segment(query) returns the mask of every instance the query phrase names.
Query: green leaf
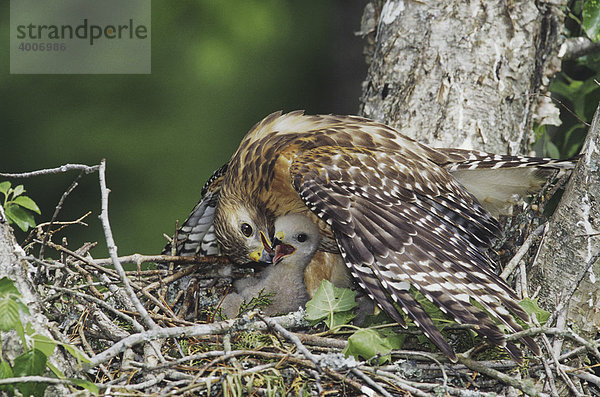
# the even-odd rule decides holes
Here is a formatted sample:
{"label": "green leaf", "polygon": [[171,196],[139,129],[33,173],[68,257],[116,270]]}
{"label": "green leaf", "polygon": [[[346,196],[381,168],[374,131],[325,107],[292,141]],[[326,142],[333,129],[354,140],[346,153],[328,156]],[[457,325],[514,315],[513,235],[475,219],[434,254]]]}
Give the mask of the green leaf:
{"label": "green leaf", "polygon": [[[3,360],[1,361],[0,362],[0,379],[4,379],[13,377],[13,373],[12,368],[11,368],[9,363]],[[11,385],[4,385],[0,386],[0,391],[4,391],[9,393],[9,395],[13,395],[14,393],[14,387]]]}
{"label": "green leaf", "polygon": [[0,379],[4,379],[13,377],[13,373],[12,369],[7,361],[2,360],[1,362],[0,360]]}
{"label": "green leaf", "polygon": [[351,311],[345,311],[343,312],[337,312],[332,315],[327,325],[329,329],[335,329],[339,327],[344,325],[349,324],[356,315]]}
{"label": "green leaf", "polygon": [[20,196],[15,198],[12,202],[22,207],[40,214],[41,212],[39,208],[35,202],[30,198],[26,196]]}
{"label": "green leaf", "polygon": [[[357,305],[355,301],[355,292],[348,289],[335,287],[331,282],[324,279],[312,298],[306,305],[306,313],[305,318],[309,321],[314,322],[318,322],[322,320],[327,320],[326,323],[329,328],[345,324],[353,318],[348,315],[336,315],[336,313],[346,312],[351,310]],[[340,321],[346,321],[341,324]]]}
{"label": "green leaf", "polygon": [[385,337],[386,342],[392,347],[392,349],[398,350],[402,348],[407,337],[407,334],[405,334],[393,333],[395,334]]}
{"label": "green leaf", "polygon": [[600,38],[600,0],[586,0],[584,5],[582,14],[583,18],[582,24],[583,28],[588,36],[592,41],[597,42]]}
{"label": "green leaf", "polygon": [[13,280],[12,280],[7,277],[2,277],[0,280],[0,294],[13,294],[17,296],[17,297],[21,297],[21,295],[17,288],[15,286]]}
{"label": "green leaf", "polygon": [[56,342],[50,338],[43,335],[37,334],[32,335],[33,344],[33,348],[38,350],[45,354],[48,358],[52,355],[54,351],[56,346]]}
{"label": "green leaf", "polygon": [[0,301],[0,330],[5,331],[13,330],[19,327],[22,329],[22,325],[19,314],[19,307],[17,302],[9,297],[5,295]]}
{"label": "green leaf", "polygon": [[7,181],[0,183],[0,193],[4,194],[6,196],[11,186],[11,183]]}
{"label": "green leaf", "polygon": [[361,329],[348,338],[348,346],[342,351],[347,358],[350,355],[354,356],[358,361],[361,357],[368,360],[380,354],[381,356],[378,363],[382,364],[391,360],[391,356],[388,354],[392,351],[392,347],[389,341],[384,338],[376,331],[372,329]]}
{"label": "green leaf", "polygon": [[518,303],[529,315],[535,314],[537,319],[542,326],[544,326],[550,316],[551,313],[539,307],[538,303],[538,299],[525,298]]}
{"label": "green leaf", "polygon": [[61,346],[65,348],[74,358],[76,358],[79,364],[84,363],[89,363],[90,361],[83,352],[78,349],[70,344],[62,343],[61,342]]}
{"label": "green leaf", "polygon": [[[37,375],[42,376],[46,367],[47,358],[45,354],[36,349],[32,349],[15,358],[13,370],[15,378],[16,377]],[[29,396],[32,395],[36,397],[42,397],[48,384],[35,382],[29,382],[25,383],[19,383],[14,386],[25,396]]]}
{"label": "green leaf", "polygon": [[26,383],[19,383],[15,384],[15,388],[24,396],[43,397],[45,393],[48,383],[40,382],[28,382]]}
{"label": "green leaf", "polygon": [[85,389],[96,395],[100,394],[99,393],[99,390],[97,386],[93,383],[87,380],[70,378],[69,380],[76,385]]}
{"label": "green leaf", "polygon": [[560,158],[560,154],[558,149],[554,143],[548,140],[545,143],[545,155],[552,158]]}
{"label": "green leaf", "polygon": [[48,361],[46,364],[47,368],[51,370],[56,376],[59,379],[66,379],[64,373],[57,368]]}
{"label": "green leaf", "polygon": [[13,198],[14,198],[22,194],[25,190],[23,185],[17,185],[13,190]]}
{"label": "green leaf", "polygon": [[13,371],[15,377],[24,376],[39,375],[43,375],[44,371],[46,367],[47,356],[42,352],[36,349],[32,349],[15,358],[14,363]]}
{"label": "green leaf", "polygon": [[33,215],[23,208],[13,204],[10,204],[5,207],[5,213],[10,223],[15,223],[21,230],[26,231],[31,227],[33,227],[36,225],[34,220]]}
{"label": "green leaf", "polygon": [[[380,310],[375,314],[366,315],[365,319],[361,327],[368,327],[385,324],[396,323],[394,320],[389,317],[385,311]],[[403,314],[403,312],[400,313]]]}

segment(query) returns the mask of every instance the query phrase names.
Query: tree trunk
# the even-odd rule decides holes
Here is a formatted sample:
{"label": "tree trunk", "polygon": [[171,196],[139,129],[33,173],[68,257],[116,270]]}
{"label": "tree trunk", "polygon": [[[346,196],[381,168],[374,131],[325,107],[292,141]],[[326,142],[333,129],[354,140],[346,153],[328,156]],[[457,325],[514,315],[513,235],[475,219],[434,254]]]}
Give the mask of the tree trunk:
{"label": "tree trunk", "polygon": [[[21,295],[20,301],[28,307],[30,314],[20,313],[21,322],[25,325],[29,323],[36,333],[40,334],[52,339],[57,339],[49,331],[52,327],[47,318],[43,315],[37,293],[31,279],[30,271],[35,269],[24,257],[25,253],[16,241],[11,228],[8,224],[2,221],[2,214],[0,211],[0,278],[6,277],[12,280]],[[20,339],[13,330],[9,332],[2,332],[2,355],[1,359],[13,363],[14,358],[23,353]],[[71,365],[58,347],[58,351],[49,358],[49,362],[64,373],[68,377],[73,377],[73,371]],[[68,389],[61,385],[50,385],[46,391],[46,396],[62,396],[68,394]],[[62,342],[69,342],[66,340],[58,340]]]}
{"label": "tree trunk", "polygon": [[541,245],[538,257],[530,272],[530,277],[534,288],[541,287],[539,296],[541,305],[552,310],[563,301],[566,311],[559,312],[559,320],[572,326],[585,337],[595,337],[600,330],[600,290],[598,278],[600,278],[600,263],[597,256],[600,250],[600,173],[598,167],[600,163],[600,105],[595,115],[582,151],[583,155],[549,224],[548,230]]}
{"label": "tree trunk", "polygon": [[[469,1],[453,0],[444,2],[396,1],[372,1],[365,9],[361,31],[370,38],[366,53],[370,68],[364,84],[361,111],[363,115],[394,126],[407,135],[433,146],[472,148],[498,153],[523,154],[533,141],[532,123],[549,124],[556,115],[547,97],[538,95],[546,92],[550,78],[561,68],[558,56],[559,40],[564,24],[561,9],[566,2],[502,1]],[[533,292],[540,285],[540,301],[543,307],[553,311],[559,301],[571,298],[567,316],[561,317],[589,337],[597,334],[600,321],[600,292],[596,280],[600,275],[600,264],[592,265],[600,246],[600,177],[598,173],[600,138],[599,109],[584,148],[584,155],[550,224],[535,264],[530,272]]]}
{"label": "tree trunk", "polygon": [[367,50],[370,67],[363,89],[361,113],[365,116],[391,125],[419,141],[436,146],[478,149],[499,153],[522,154],[534,138],[531,129],[533,118],[551,115],[557,108],[539,105],[547,104],[547,100],[540,101],[537,94],[546,92],[549,79],[561,67],[557,56],[559,36],[563,28],[562,1],[548,3],[529,1],[508,2],[500,0],[467,2],[460,0],[421,2],[422,1],[374,1],[366,6],[361,29],[363,34],[370,33],[371,43]]}

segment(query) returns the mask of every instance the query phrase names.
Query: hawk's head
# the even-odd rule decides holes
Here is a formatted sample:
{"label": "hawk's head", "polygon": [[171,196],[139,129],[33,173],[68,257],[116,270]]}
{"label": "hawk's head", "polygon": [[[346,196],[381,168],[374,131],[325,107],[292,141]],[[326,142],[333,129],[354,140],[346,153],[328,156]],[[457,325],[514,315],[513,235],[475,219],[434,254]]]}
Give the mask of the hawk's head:
{"label": "hawk's head", "polygon": [[222,249],[223,254],[227,255],[232,261],[238,264],[243,264],[260,261],[264,248],[260,233],[262,233],[267,236],[272,236],[273,230],[273,217],[262,211],[256,210],[265,207],[230,197],[223,196],[219,202],[216,209],[214,222],[216,234]]}

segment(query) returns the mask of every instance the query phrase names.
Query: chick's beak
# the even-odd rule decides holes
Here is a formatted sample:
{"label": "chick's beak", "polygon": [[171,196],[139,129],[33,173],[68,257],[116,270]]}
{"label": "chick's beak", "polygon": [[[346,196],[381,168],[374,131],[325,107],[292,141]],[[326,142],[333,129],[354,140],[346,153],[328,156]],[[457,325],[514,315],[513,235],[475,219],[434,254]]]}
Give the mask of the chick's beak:
{"label": "chick's beak", "polygon": [[294,253],[296,249],[294,246],[287,244],[278,244],[275,248],[275,253],[272,260],[272,263],[275,264],[279,263],[282,259]]}

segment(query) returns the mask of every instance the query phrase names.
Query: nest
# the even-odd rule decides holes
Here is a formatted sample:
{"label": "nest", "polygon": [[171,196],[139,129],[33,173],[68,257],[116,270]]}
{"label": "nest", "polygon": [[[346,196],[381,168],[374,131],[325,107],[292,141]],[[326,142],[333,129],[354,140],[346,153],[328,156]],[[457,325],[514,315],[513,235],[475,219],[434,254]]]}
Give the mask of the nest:
{"label": "nest", "polygon": [[[37,246],[60,253],[60,260],[26,256],[34,274],[34,284],[45,315],[55,326],[49,327],[56,341],[63,341],[85,353],[87,360],[70,359],[74,377],[90,381],[101,393],[113,395],[162,395],[166,396],[193,395],[379,395],[388,396],[411,395],[423,396],[440,394],[463,396],[564,394],[569,393],[600,395],[600,378],[594,371],[600,361],[599,340],[586,340],[564,325],[551,327],[556,318],[554,313],[544,327],[538,326],[506,338],[515,341],[524,334],[538,336],[544,357],[525,356],[525,365],[520,367],[483,343],[472,346],[459,346],[462,339],[457,337],[458,362],[454,363],[431,349],[417,329],[392,328],[393,332],[410,334],[403,349],[366,359],[343,354],[352,327],[333,331],[306,321],[302,311],[278,317],[265,317],[260,312],[261,303],[236,319],[220,320],[218,306],[234,278],[249,270],[235,270],[242,273],[222,274],[227,259],[135,255],[118,258],[109,223],[107,207],[108,194],[104,181],[104,163],[90,172],[99,171],[103,204],[101,217],[111,258],[94,260],[88,252],[96,244],[87,244],[75,250],[51,241],[56,229],[68,226],[69,222],[51,221],[49,225],[41,225],[28,250]],[[535,252],[535,232],[515,246],[527,246],[510,257]],[[560,354],[555,354],[550,338],[569,341]],[[469,332],[456,326],[451,335]],[[516,220],[514,230],[524,230]],[[77,382],[69,383],[74,392]]]}

